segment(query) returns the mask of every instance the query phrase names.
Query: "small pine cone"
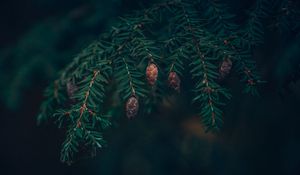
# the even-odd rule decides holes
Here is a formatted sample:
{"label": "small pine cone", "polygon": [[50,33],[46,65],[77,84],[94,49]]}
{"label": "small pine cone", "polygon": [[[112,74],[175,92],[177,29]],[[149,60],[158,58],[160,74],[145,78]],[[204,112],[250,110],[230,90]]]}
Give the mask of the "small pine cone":
{"label": "small pine cone", "polygon": [[137,115],[139,107],[139,103],[137,98],[135,96],[131,96],[127,101],[126,106],[126,114],[128,119],[132,119],[133,118]]}
{"label": "small pine cone", "polygon": [[78,89],[76,85],[73,81],[68,81],[66,85],[67,91],[67,95],[68,93],[69,98],[72,98],[77,90]]}
{"label": "small pine cone", "polygon": [[158,66],[157,68],[156,64],[152,63],[149,63],[146,69],[146,76],[148,83],[152,86],[154,86],[157,80],[158,74]]}
{"label": "small pine cone", "polygon": [[227,59],[224,59],[220,66],[219,70],[220,76],[221,79],[225,78],[230,72],[230,71],[232,67],[232,62],[229,58],[225,58]]}
{"label": "small pine cone", "polygon": [[180,92],[180,85],[181,81],[179,77],[176,72],[173,72],[173,71],[169,73],[168,80],[169,86],[175,90],[179,92]]}

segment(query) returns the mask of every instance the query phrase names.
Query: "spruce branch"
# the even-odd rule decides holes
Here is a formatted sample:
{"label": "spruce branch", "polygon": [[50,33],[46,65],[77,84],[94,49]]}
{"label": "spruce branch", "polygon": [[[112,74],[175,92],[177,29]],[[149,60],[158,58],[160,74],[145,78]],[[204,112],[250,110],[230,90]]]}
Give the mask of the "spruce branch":
{"label": "spruce branch", "polygon": [[[246,83],[245,91],[256,94],[256,85],[262,82],[256,70],[256,65],[252,60],[252,48],[264,40],[262,33],[265,28],[264,21],[269,15],[267,8],[269,3],[263,0],[259,0],[255,9],[250,14],[244,26],[235,25],[235,15],[229,13],[229,8],[218,1],[205,0],[205,1],[176,0],[160,3],[148,8],[120,18],[120,22],[97,40],[84,49],[74,59],[62,72],[57,82],[58,88],[51,89],[46,102],[51,106],[42,105],[41,114],[52,117],[60,128],[67,129],[66,138],[62,146],[61,159],[65,162],[69,162],[75,159],[78,154],[82,154],[82,150],[94,152],[106,144],[102,134],[111,124],[113,118],[104,114],[111,106],[105,99],[110,97],[107,92],[108,86],[118,98],[111,98],[116,108],[125,107],[125,113],[130,120],[139,114],[148,114],[153,110],[153,106],[157,105],[167,96],[166,83],[167,79],[168,86],[180,93],[181,85],[181,80],[189,81],[185,76],[190,76],[194,86],[192,102],[200,108],[198,113],[201,117],[203,123],[208,130],[218,130],[222,127],[223,119],[223,107],[226,101],[232,97],[229,90],[220,84],[220,77],[229,74],[232,65],[241,77],[241,81]],[[67,98],[56,102],[58,97],[62,99],[60,94],[68,94]],[[140,105],[144,108],[144,112],[139,112]],[[204,8],[204,11],[199,11],[199,8]]]}
{"label": "spruce branch", "polygon": [[[82,142],[86,142],[86,146],[93,148],[102,148],[101,143],[104,142],[100,136],[101,134],[101,128],[97,129],[98,127],[87,127],[91,125],[95,126],[95,121],[90,119],[97,116],[100,123],[105,122],[104,126],[107,125],[108,120],[102,120],[101,115],[99,110],[100,106],[103,102],[105,91],[104,85],[108,83],[108,79],[110,78],[111,70],[111,62],[108,60],[102,58],[102,59],[94,61],[94,66],[98,68],[94,70],[88,71],[92,73],[84,78],[81,82],[77,83],[78,87],[78,91],[74,95],[72,98],[76,101],[77,104],[71,105],[69,109],[64,109],[60,110],[55,114],[53,115],[59,123],[59,128],[64,123],[69,123],[71,126],[67,133],[67,137],[65,143],[64,141],[60,159],[64,162],[68,162],[72,160],[75,152],[77,152],[78,147],[80,147]],[[84,65],[87,62],[83,62]]]}
{"label": "spruce branch", "polygon": [[254,7],[252,11],[248,14],[249,18],[247,22],[244,27],[238,34],[241,38],[239,44],[243,46],[244,47],[252,48],[254,46],[261,44],[264,40],[264,36],[265,26],[264,24],[266,19],[269,17],[270,13],[270,7],[272,7],[273,0],[257,0]]}
{"label": "spruce branch", "polygon": [[113,61],[114,67],[115,76],[117,80],[119,83],[119,91],[123,94],[121,99],[125,100],[129,98],[130,96],[134,95],[138,95],[143,96],[146,91],[143,87],[144,83],[141,81],[143,74],[136,69],[135,67],[135,63],[128,58],[128,56],[124,56],[124,52],[125,53],[131,54],[126,50],[126,47],[130,47],[128,42],[131,42],[132,38],[128,33],[128,35],[126,39],[123,43],[123,44],[119,46],[116,50],[117,54]]}
{"label": "spruce branch", "polygon": [[202,23],[204,27],[208,28],[211,32],[217,34],[217,35],[225,37],[232,34],[232,32],[236,31],[238,26],[234,23],[235,21],[235,15],[228,12],[230,11],[228,6],[227,5],[222,3],[218,0],[206,0],[202,1],[199,1],[200,6],[203,13],[201,14],[201,18],[203,18],[201,22]]}
{"label": "spruce branch", "polygon": [[[257,84],[262,83],[254,65],[256,65],[251,60],[251,49],[250,45],[259,44],[259,43],[254,42],[254,36],[258,36],[262,34],[261,32],[263,29],[263,22],[271,12],[266,8],[270,6],[270,3],[263,0],[259,0],[256,2],[255,9],[250,13],[250,17],[246,25],[247,31],[237,30],[237,26],[233,23],[235,15],[228,13],[228,8],[224,5],[217,1],[206,0],[203,4],[206,5],[203,9],[207,9],[205,15],[212,18],[209,20],[212,25],[208,25],[214,28],[209,30],[216,32],[218,35],[216,39],[210,36],[209,42],[213,42],[212,48],[216,47],[219,51],[218,55],[223,56],[223,60],[229,58],[234,60],[236,64],[237,72],[241,77],[241,81],[246,84],[245,92],[257,95],[258,93],[256,87]],[[241,32],[248,36],[248,44],[240,44],[245,41],[243,37],[236,37]],[[263,38],[259,36],[258,40],[263,43]],[[224,35],[226,30],[228,36]],[[207,31],[205,35],[210,35]],[[225,48],[220,41],[224,43]],[[222,17],[226,15],[226,18]],[[253,30],[251,29],[253,26]]]}
{"label": "spruce branch", "polygon": [[197,84],[195,90],[197,94],[201,93],[201,95],[197,95],[192,101],[200,101],[202,104],[202,109],[200,113],[203,118],[203,122],[206,126],[208,130],[213,129],[219,129],[220,123],[222,123],[222,114],[221,110],[216,106],[221,104],[216,101],[219,100],[219,93],[223,93],[227,97],[229,97],[225,89],[221,88],[214,80],[218,76],[212,69],[214,68],[213,64],[208,62],[209,58],[205,56],[205,54],[201,51],[199,42],[197,34],[202,33],[192,26],[197,25],[198,24],[192,24],[190,17],[183,3],[181,6],[183,15],[186,21],[187,27],[186,25],[187,30],[191,35],[192,43],[191,47],[195,50],[196,53],[195,60],[190,64],[195,66],[191,71],[194,77],[200,77],[200,80]]}
{"label": "spruce branch", "polygon": [[[79,118],[78,117],[76,124],[77,122],[77,127],[80,127],[81,126],[81,122],[83,115],[85,111],[89,110],[88,106],[87,105],[89,97],[90,97],[91,89],[93,86],[97,77],[100,73],[100,71],[98,70],[94,70],[91,80],[89,83],[88,89],[86,90],[82,104],[79,110],[80,111]],[[92,106],[96,105],[94,101],[93,100],[89,100],[90,103],[94,105]],[[79,96],[79,98],[78,101],[80,98]],[[101,100],[100,102],[102,102]]]}
{"label": "spruce branch", "polygon": [[41,105],[40,113],[39,114],[37,118],[37,124],[39,125],[48,121],[51,116],[51,115],[59,105],[62,105],[66,100],[65,94],[63,93],[61,87],[60,89],[58,81],[54,81],[45,91],[44,96],[45,94],[46,99]]}

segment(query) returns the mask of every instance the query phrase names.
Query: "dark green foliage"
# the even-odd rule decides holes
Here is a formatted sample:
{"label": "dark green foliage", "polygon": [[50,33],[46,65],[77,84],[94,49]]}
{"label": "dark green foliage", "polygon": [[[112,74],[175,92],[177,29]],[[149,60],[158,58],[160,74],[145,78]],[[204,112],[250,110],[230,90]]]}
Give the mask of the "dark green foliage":
{"label": "dark green foliage", "polygon": [[[80,5],[76,2],[72,3],[74,7],[70,9],[64,9],[64,13],[57,10],[49,17],[45,19],[41,18],[36,24],[26,30],[19,40],[11,44],[3,43],[4,48],[0,48],[0,77],[2,81],[0,82],[1,92],[0,90],[1,101],[7,107],[14,110],[20,109],[25,101],[23,97],[24,92],[29,91],[33,87],[37,87],[57,77],[57,73],[68,63],[72,60],[74,52],[75,53],[88,43],[94,40],[100,32],[102,32],[108,24],[110,18],[118,15],[122,0],[104,1],[93,1],[85,1]],[[56,1],[43,1],[34,3],[48,9],[57,9]],[[70,4],[70,2],[64,2],[60,5],[66,4]],[[21,24],[26,24],[27,19]]]}
{"label": "dark green foliage", "polygon": [[283,0],[278,0],[276,3],[277,7],[273,17],[275,19],[272,25],[276,27],[282,34],[288,34],[292,32],[299,31],[300,25],[300,10],[299,12],[300,3],[299,1]]}
{"label": "dark green foliage", "polygon": [[225,4],[224,4],[219,0],[206,0],[204,1],[199,1],[200,5],[199,10],[203,12],[204,13],[200,14],[202,18],[204,26],[208,28],[212,33],[215,33],[222,36],[227,36],[231,34],[233,32],[237,30],[238,25],[235,24],[235,15],[230,13],[229,14],[230,10],[229,7]]}
{"label": "dark green foliage", "polygon": [[[253,48],[264,41],[263,33],[267,30],[264,21],[272,13],[268,10],[272,2],[265,0],[258,0],[242,25],[236,25],[235,15],[231,14],[227,6],[217,1],[210,0],[197,2],[176,0],[155,5],[145,10],[138,11],[132,15],[123,17],[118,24],[85,49],[62,71],[59,79],[46,92],[47,99],[42,106],[39,122],[49,118],[53,119],[60,127],[66,129],[66,139],[62,146],[61,158],[62,162],[72,162],[78,153],[82,151],[92,153],[97,149],[103,147],[105,142],[101,134],[110,126],[114,116],[106,116],[111,106],[118,106],[122,109],[127,100],[132,96],[136,97],[143,107],[139,114],[149,114],[156,106],[160,105],[163,98],[169,94],[166,81],[169,73],[174,71],[182,79],[189,75],[193,89],[183,89],[183,91],[193,91],[192,100],[203,123],[209,132],[219,130],[222,126],[224,113],[223,115],[222,108],[231,97],[229,90],[220,83],[220,76],[219,67],[222,62],[229,59],[233,61],[233,68],[232,75],[237,74],[240,78],[241,82],[246,85],[244,91],[253,94],[257,94],[257,85],[263,82],[256,70],[256,66],[252,58]],[[151,87],[146,83],[145,70],[149,62],[155,62],[160,70],[156,87]],[[107,95],[108,88],[115,90],[116,98]],[[72,93],[67,93],[69,82],[74,83]],[[59,99],[63,94],[71,94],[67,98]]]}
{"label": "dark green foliage", "polygon": [[251,47],[255,45],[261,44],[264,39],[263,37],[264,35],[265,27],[267,27],[263,24],[266,22],[266,17],[267,19],[270,14],[270,10],[272,6],[273,0],[268,1],[262,0],[257,0],[253,9],[248,15],[249,19],[244,26],[244,29],[240,32],[241,40],[243,42],[239,43],[248,47]]}
{"label": "dark green foliage", "polygon": [[44,122],[50,117],[52,117],[48,115],[52,115],[52,111],[54,111],[58,106],[59,105],[64,104],[62,103],[66,100],[65,93],[61,92],[61,88],[59,88],[58,83],[58,81],[56,81],[48,87],[45,91],[45,96],[48,97],[47,100],[44,101],[41,106],[41,110],[39,115],[38,116],[37,120],[38,124]]}

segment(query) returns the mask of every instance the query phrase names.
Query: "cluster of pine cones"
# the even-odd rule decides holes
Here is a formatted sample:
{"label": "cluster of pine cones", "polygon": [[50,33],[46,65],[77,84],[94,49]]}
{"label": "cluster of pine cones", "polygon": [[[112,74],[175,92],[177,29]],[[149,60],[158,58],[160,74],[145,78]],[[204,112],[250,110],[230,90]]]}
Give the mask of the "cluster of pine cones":
{"label": "cluster of pine cones", "polygon": [[[139,107],[138,97],[134,94],[127,100],[126,107],[126,114],[129,119],[131,119],[137,115]],[[156,84],[159,71],[157,66],[152,60],[148,65],[146,69],[146,77],[148,84],[152,87],[154,87]],[[168,79],[168,83],[171,88],[178,92],[180,91],[180,83],[181,81],[179,77],[176,72],[173,71],[169,73]]]}

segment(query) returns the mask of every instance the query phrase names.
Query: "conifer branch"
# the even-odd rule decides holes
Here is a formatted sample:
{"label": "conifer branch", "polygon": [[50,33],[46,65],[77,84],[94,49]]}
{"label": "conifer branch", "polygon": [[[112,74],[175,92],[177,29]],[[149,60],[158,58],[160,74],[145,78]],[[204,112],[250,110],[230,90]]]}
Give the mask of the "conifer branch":
{"label": "conifer branch", "polygon": [[[208,130],[211,129],[219,129],[219,122],[222,122],[221,118],[222,112],[218,109],[217,104],[215,99],[218,98],[218,93],[221,92],[225,93],[225,90],[222,90],[219,85],[212,80],[216,77],[211,69],[210,71],[208,67],[213,68],[212,64],[208,63],[206,56],[202,52],[200,48],[199,42],[195,33],[195,29],[191,23],[191,20],[183,4],[181,4],[182,12],[185,19],[187,23],[186,29],[191,35],[193,44],[192,45],[195,49],[196,54],[196,58],[199,57],[192,63],[196,67],[190,71],[196,76],[200,75],[201,81],[197,83],[196,90],[197,93],[202,93],[201,95],[197,95],[194,99],[194,101],[199,100],[202,104],[202,112],[201,112],[203,119],[204,124],[206,125]],[[201,74],[197,73],[201,70]],[[225,95],[228,97],[230,95]]]}
{"label": "conifer branch", "polygon": [[133,93],[130,95],[135,95],[136,94],[133,82],[132,76],[127,63],[124,57],[122,59],[125,65],[126,70],[128,77],[129,81],[129,85],[131,89],[131,93]]}
{"label": "conifer branch", "polygon": [[61,91],[58,81],[54,81],[53,84],[52,84],[46,89],[44,94],[47,98],[41,105],[40,113],[39,114],[37,118],[37,124],[39,125],[42,123],[47,122],[52,112],[58,105],[62,105],[66,100],[66,98],[62,92]]}
{"label": "conifer branch", "polygon": [[270,14],[270,10],[269,10],[272,5],[272,0],[257,0],[255,4],[254,8],[249,14],[249,18],[247,22],[244,27],[244,29],[239,32],[240,38],[241,36],[240,42],[241,40],[240,44],[244,47],[252,48],[253,46],[261,44],[264,40],[263,35],[265,30],[264,23],[266,19]]}
{"label": "conifer branch", "polygon": [[[203,15],[208,17],[211,25],[207,25],[213,27],[212,31],[218,32],[218,37],[215,43],[217,48],[222,50],[218,54],[223,55],[223,59],[232,58],[237,65],[237,71],[242,77],[241,81],[247,84],[246,85],[245,92],[249,92],[256,95],[258,94],[256,87],[257,84],[262,82],[259,76],[256,72],[255,68],[249,59],[251,57],[250,50],[250,43],[256,44],[255,42],[251,42],[249,38],[253,38],[254,36],[258,36],[261,31],[263,30],[261,26],[263,21],[268,15],[270,12],[266,9],[270,3],[263,0],[258,0],[256,4],[255,9],[250,14],[250,18],[247,24],[247,30],[250,26],[256,29],[254,29],[246,32],[242,31],[237,31],[237,26],[233,23],[235,15],[228,13],[226,6],[218,2],[212,2],[211,0],[207,0],[205,4],[204,8],[207,12]],[[249,41],[246,47],[244,47],[245,44],[239,43],[244,41],[235,35],[239,35],[240,32],[247,34],[249,37],[247,41]],[[220,43],[219,41],[223,41],[225,46],[224,48]],[[224,35],[226,32],[231,34],[226,37]],[[263,38],[261,36],[258,40],[262,42]],[[210,34],[206,32],[207,36]],[[213,40],[213,37],[209,37]],[[257,25],[256,27],[252,25]],[[229,48],[225,47],[229,46]],[[211,13],[216,12],[218,13]]]}
{"label": "conifer branch", "polygon": [[85,93],[84,99],[82,104],[79,110],[80,111],[79,118],[77,120],[77,127],[80,127],[81,126],[81,122],[83,115],[84,112],[90,109],[87,106],[87,102],[91,92],[91,89],[93,85],[94,84],[97,77],[100,73],[100,71],[98,70],[94,70],[92,79],[91,80],[89,84],[88,89]]}
{"label": "conifer branch", "polygon": [[203,11],[203,13],[201,14],[203,26],[207,28],[214,33],[220,36],[225,36],[232,35],[233,32],[237,30],[237,25],[234,23],[235,19],[235,15],[228,13],[229,9],[226,5],[222,3],[218,0],[205,0],[203,1],[199,1],[201,8],[202,6],[201,11]]}
{"label": "conifer branch", "polygon": [[[108,32],[104,34],[99,41],[95,41],[74,58],[73,62],[63,70],[59,79],[58,88],[52,88],[48,96],[50,106],[42,106],[41,113],[52,117],[60,128],[67,128],[66,139],[63,145],[61,159],[65,162],[72,161],[82,149],[91,150],[102,148],[105,143],[102,134],[110,124],[110,119],[104,115],[105,111],[103,105],[108,106],[104,99],[107,95],[106,88],[111,86],[118,92],[118,108],[120,102],[126,107],[125,112],[127,117],[131,119],[138,114],[139,105],[142,101],[146,111],[152,111],[151,105],[159,102],[153,98],[157,96],[162,99],[167,94],[163,88],[166,84],[163,76],[157,78],[159,70],[165,70],[168,75],[168,85],[179,93],[181,79],[188,80],[184,74],[191,75],[194,86],[194,93],[193,102],[200,105],[199,114],[208,130],[219,130],[223,122],[223,113],[221,109],[225,100],[231,97],[228,89],[220,85],[220,77],[224,74],[229,74],[232,65],[241,76],[241,81],[246,82],[246,92],[257,93],[255,88],[256,84],[261,82],[260,78],[255,69],[255,64],[251,60],[251,54],[253,46],[263,42],[264,20],[270,15],[267,9],[268,3],[263,0],[259,0],[256,9],[250,13],[250,17],[241,30],[235,23],[235,15],[231,14],[225,4],[209,0],[202,1],[180,0],[174,0],[155,5],[145,10],[138,11],[132,15],[121,18],[119,23]],[[203,7],[204,11],[199,11],[198,7]],[[60,99],[61,102],[57,103],[55,99]],[[67,99],[60,98],[67,95]],[[227,66],[222,67],[226,61]]]}

